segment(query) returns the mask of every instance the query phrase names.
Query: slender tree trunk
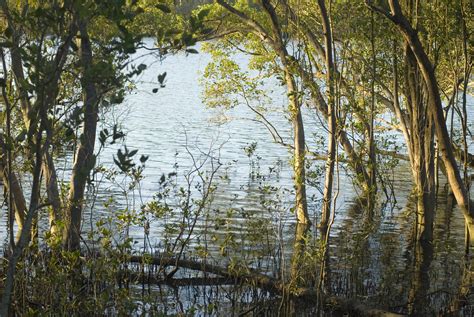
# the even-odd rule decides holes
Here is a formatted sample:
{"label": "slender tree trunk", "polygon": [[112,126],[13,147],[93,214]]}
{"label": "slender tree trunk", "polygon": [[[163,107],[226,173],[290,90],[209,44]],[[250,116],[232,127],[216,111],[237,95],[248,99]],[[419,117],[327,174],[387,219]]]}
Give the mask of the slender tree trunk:
{"label": "slender tree trunk", "polygon": [[294,139],[294,180],[296,195],[296,202],[295,206],[297,219],[299,223],[306,224],[310,223],[307,207],[306,187],[305,164],[305,138],[303,121],[301,111],[301,104],[299,100],[298,91],[295,80],[290,70],[290,58],[281,35],[281,31],[277,16],[274,8],[271,4],[269,0],[262,0],[263,7],[270,17],[272,24],[272,31],[274,39],[273,46],[281,61],[283,66],[289,101],[289,108],[293,125]]}
{"label": "slender tree trunk", "polygon": [[372,69],[371,92],[370,117],[369,115],[368,143],[369,164],[369,181],[368,204],[369,214],[373,214],[377,186],[376,182],[377,172],[376,149],[374,132],[376,96],[375,91],[376,72],[377,68],[376,62],[375,41],[375,34],[374,30],[375,24],[373,13],[372,12],[371,19],[371,41]]}
{"label": "slender tree trunk", "polygon": [[[0,316],[8,316],[11,299],[14,289],[14,280],[16,268],[19,259],[22,254],[24,249],[28,244],[31,237],[30,232],[32,228],[33,222],[38,212],[39,206],[41,174],[42,156],[42,132],[44,128],[42,123],[40,123],[39,133],[37,133],[35,143],[35,164],[33,172],[33,181],[30,200],[30,204],[28,210],[24,223],[24,226],[22,231],[10,257],[9,258],[2,298],[0,305]],[[40,111],[45,111],[45,109],[41,109]]]}
{"label": "slender tree trunk", "polygon": [[410,47],[414,54],[424,80],[429,101],[428,105],[430,114],[433,116],[436,134],[438,142],[440,154],[445,167],[448,180],[456,200],[462,211],[465,219],[470,242],[474,242],[474,210],[470,209],[469,197],[465,186],[462,180],[453,151],[445,121],[441,98],[435,73],[432,65],[418,37],[417,33],[412,27],[402,12],[399,2],[396,0],[389,0],[390,13],[381,8],[374,6],[371,1],[366,1],[371,8],[384,15],[394,23],[399,29],[405,40]]}
{"label": "slender tree trunk", "polygon": [[[364,162],[354,149],[350,140],[346,132],[342,127],[338,127],[338,137],[340,145],[342,146],[348,158],[349,163],[354,170],[362,187],[365,192],[369,192],[370,186],[369,182],[370,180]],[[330,117],[328,111],[329,106],[322,95],[319,87],[312,77],[312,75],[303,69],[301,65],[297,64],[294,69],[298,72],[306,86],[310,89],[312,99],[317,109],[323,116],[329,126]],[[281,2],[289,14],[290,18],[295,25],[301,29],[311,46],[321,58],[326,59],[326,51],[322,45],[321,45],[313,32],[311,32],[309,27],[304,20],[298,18],[298,17],[289,5],[286,0],[281,1]],[[341,86],[346,90],[350,92],[351,88],[347,83],[335,67],[333,69],[333,82],[336,78],[340,79]]]}
{"label": "slender tree trunk", "polygon": [[291,259],[291,266],[290,285],[290,289],[295,289],[306,286],[304,283],[309,283],[308,277],[308,273],[310,273],[305,266],[305,261],[304,261],[306,249],[307,247],[306,242],[308,239],[308,235],[310,227],[309,224],[297,223],[295,233],[295,239],[293,245],[293,253]]}
{"label": "slender tree trunk", "polygon": [[332,31],[328,13],[325,4],[325,0],[318,0],[318,6],[321,14],[323,30],[325,41],[325,56],[327,89],[328,103],[327,101],[328,123],[328,158],[326,164],[325,182],[324,186],[323,197],[322,214],[320,226],[323,228],[327,228],[330,219],[332,195],[334,177],[335,159],[337,143],[337,125],[335,103],[335,96],[334,81],[335,67],[333,58],[332,37]]}
{"label": "slender tree trunk", "polygon": [[88,176],[95,163],[94,149],[98,117],[98,97],[92,73],[93,57],[92,49],[87,29],[87,21],[80,20],[78,23],[79,31],[81,36],[80,45],[80,58],[82,66],[82,76],[81,81],[83,89],[84,124],[80,138],[80,142],[76,152],[72,173],[69,195],[69,203],[66,218],[66,226],[64,234],[64,239],[65,247],[70,250],[78,250],[80,246],[81,223],[85,189]]}
{"label": "slender tree trunk", "polygon": [[[8,194],[8,220],[10,240],[11,249],[12,251],[15,243],[13,236],[14,224],[14,218],[18,226],[18,234],[20,234],[24,224],[24,217],[27,211],[26,202],[18,178],[12,169],[13,156],[12,155],[12,144],[6,144],[3,134],[0,137],[0,150],[7,155],[2,155],[1,162],[1,171],[3,183]],[[7,76],[8,72],[4,53],[2,48],[0,50],[0,54],[3,72],[4,73],[3,84],[1,88],[3,98],[6,109],[6,139],[11,141],[11,112],[12,108],[6,88],[6,84],[8,80]]]}
{"label": "slender tree trunk", "polygon": [[[337,129],[338,136],[337,138],[348,158],[349,163],[356,173],[362,186],[364,191],[368,191],[370,187],[369,184],[369,177],[363,161],[359,155],[355,150],[347,133],[344,129]],[[311,95],[310,96],[317,111],[322,114],[324,119],[328,122],[329,120],[329,114],[328,112],[329,106],[321,92],[319,85],[317,83],[308,72],[304,70],[302,66],[298,63],[293,63],[294,68],[302,78],[303,82],[309,90]]]}
{"label": "slender tree trunk", "polygon": [[[62,207],[58,185],[58,180],[56,171],[53,159],[49,152],[50,151],[45,151],[43,159],[43,165],[42,167],[46,190],[48,199],[51,205],[49,216],[49,225],[51,233],[54,235],[59,233],[57,226],[58,222],[62,221],[62,213],[61,209]],[[50,146],[49,140],[47,140],[48,144],[47,148],[51,147]]]}
{"label": "slender tree trunk", "polygon": [[461,12],[462,20],[461,18],[463,40],[462,47],[463,51],[464,69],[462,99],[462,122],[463,140],[464,150],[463,154],[464,158],[464,176],[464,180],[467,188],[469,189],[470,186],[470,181],[468,175],[468,155],[469,157],[467,138],[468,130],[467,97],[467,93],[472,67],[472,60],[468,52],[469,35],[467,31],[465,12],[463,7],[464,5],[463,0],[461,3]]}
{"label": "slender tree trunk", "polygon": [[415,244],[414,265],[414,270],[411,285],[408,296],[408,308],[410,316],[422,316],[426,314],[429,298],[427,294],[430,287],[430,280],[429,271],[433,258],[433,243],[425,242]]}
{"label": "slender tree trunk", "polygon": [[[302,224],[306,224],[310,223],[307,207],[306,187],[305,164],[305,139],[303,121],[300,106],[296,100],[289,102],[293,112],[292,117],[294,133],[294,171],[296,198],[296,213],[298,222]],[[291,77],[290,81],[294,83]]]}
{"label": "slender tree trunk", "polygon": [[[33,107],[30,102],[27,91],[24,87],[25,78],[22,59],[20,49],[19,39],[21,35],[17,30],[15,23],[11,17],[7,2],[2,3],[2,9],[6,16],[9,24],[13,31],[13,45],[10,50],[11,62],[11,67],[17,88],[21,109],[26,130],[30,131],[31,120],[29,115]],[[54,162],[50,150],[53,139],[51,123],[45,122],[46,126],[47,136],[42,168],[48,199],[51,205],[51,210],[49,219],[51,233],[57,233],[56,223],[60,221],[62,217],[61,210],[61,202],[58,183],[58,179]],[[44,101],[42,106],[49,109],[53,106],[59,91],[58,87],[61,74],[64,68],[72,40],[77,30],[74,20],[70,27],[69,32],[64,40],[63,44],[59,46],[55,57],[53,71],[50,75],[48,81],[43,86],[45,98],[38,98],[37,102]]]}
{"label": "slender tree trunk", "polygon": [[[15,220],[17,224],[19,232],[21,231],[24,225],[24,221],[25,215],[27,211],[27,204],[23,194],[23,191],[20,185],[17,175],[12,171],[11,176],[11,180],[9,179],[8,166],[8,161],[6,156],[2,156],[1,165],[1,174],[3,183],[7,192],[11,192],[12,198],[12,206],[8,207],[13,209]],[[3,153],[7,152],[6,146],[4,141],[3,136],[0,136],[0,147]]]}

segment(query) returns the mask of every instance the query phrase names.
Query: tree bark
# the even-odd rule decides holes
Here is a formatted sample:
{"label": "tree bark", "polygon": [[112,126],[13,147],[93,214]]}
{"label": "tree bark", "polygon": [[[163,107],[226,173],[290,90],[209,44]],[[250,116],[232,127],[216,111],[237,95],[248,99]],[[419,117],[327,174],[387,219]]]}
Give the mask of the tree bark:
{"label": "tree bark", "polygon": [[[358,176],[358,180],[362,186],[363,190],[366,192],[370,190],[369,179],[369,175],[363,161],[354,149],[345,130],[339,127],[338,131],[339,135],[338,136],[339,142],[349,159],[351,167],[352,167]],[[324,99],[322,95],[319,87],[310,74],[306,71],[298,64],[295,68],[296,70],[302,78],[305,84],[310,91],[312,98],[317,110],[323,115],[328,124],[330,119],[328,110],[329,106]],[[286,0],[281,2],[285,8],[294,24],[301,29],[311,46],[321,58],[326,58],[326,52],[323,46],[321,45],[316,37],[304,20],[299,18],[288,4]],[[340,79],[341,86],[346,90],[350,92],[351,88],[347,83],[335,67],[334,66],[333,80],[337,78]],[[366,131],[369,127],[365,124]]]}
{"label": "tree bark", "polygon": [[405,50],[405,71],[406,91],[405,91],[407,111],[408,117],[410,121],[410,128],[409,139],[406,140],[407,144],[411,151],[411,165],[416,191],[416,238],[419,240],[431,241],[433,236],[434,216],[436,200],[435,202],[434,157],[435,153],[434,148],[434,140],[433,119],[431,114],[428,110],[424,83],[414,56],[410,48],[406,45]]}
{"label": "tree bark", "polygon": [[327,89],[328,135],[328,158],[326,163],[325,184],[324,183],[323,198],[322,213],[320,226],[325,229],[328,225],[331,211],[332,193],[334,177],[335,160],[337,143],[337,128],[335,94],[334,79],[335,67],[333,59],[332,36],[332,30],[329,18],[325,4],[325,0],[318,0],[318,6],[321,14],[323,30],[325,41],[325,56]]}
{"label": "tree bark", "polygon": [[[33,172],[33,181],[29,206],[27,214],[25,218],[23,230],[21,230],[18,241],[15,246],[11,255],[9,258],[2,298],[0,305],[0,316],[8,316],[9,309],[14,288],[14,279],[16,270],[16,266],[20,257],[22,254],[24,249],[28,244],[31,238],[30,232],[32,228],[33,222],[38,212],[39,207],[40,189],[42,157],[43,157],[42,150],[42,132],[44,128],[42,121],[41,121],[35,144],[35,164]],[[45,109],[41,109],[40,111],[45,111]]]}
{"label": "tree bark", "polygon": [[283,69],[288,93],[289,105],[289,109],[293,126],[294,140],[294,182],[296,194],[296,202],[295,206],[297,219],[299,223],[306,224],[310,223],[307,206],[306,187],[305,162],[306,151],[305,146],[305,138],[303,121],[301,111],[301,104],[299,100],[298,91],[295,80],[290,70],[290,65],[289,61],[290,57],[281,36],[281,29],[274,9],[269,0],[262,0],[263,6],[270,18],[272,23],[272,31],[274,39],[273,43],[273,47],[278,55],[283,65]]}
{"label": "tree bark", "polygon": [[[234,269],[232,270],[226,267],[211,264],[197,260],[192,260],[184,259],[178,260],[174,258],[132,256],[127,260],[131,263],[139,263],[145,265],[168,266],[175,266],[215,274],[222,277],[246,283],[277,294],[288,294],[288,283],[281,281],[252,269],[247,268],[239,270]],[[401,316],[397,314],[385,310],[373,308],[363,304],[358,301],[335,296],[327,296],[312,288],[298,288],[290,293],[291,298],[303,300],[315,303],[317,295],[321,297],[324,306],[330,309],[349,313],[362,316]]]}
{"label": "tree bark", "polygon": [[85,189],[88,176],[95,163],[94,150],[96,135],[98,116],[98,97],[92,71],[93,59],[92,47],[87,29],[87,22],[83,20],[79,19],[78,26],[81,37],[79,54],[82,67],[82,75],[81,82],[83,89],[83,98],[84,120],[82,132],[80,136],[80,143],[77,149],[71,177],[66,220],[66,225],[63,238],[65,246],[68,250],[76,250],[80,249],[80,240],[82,213]]}
{"label": "tree bark", "polygon": [[[17,89],[20,106],[26,131],[30,131],[31,125],[30,111],[38,106],[32,107],[27,91],[24,87],[25,78],[19,40],[21,36],[10,13],[7,2],[2,2],[2,9],[7,19],[9,26],[13,31],[12,42],[13,44],[10,50],[11,62],[11,67],[14,77]],[[42,168],[46,189],[48,199],[51,205],[51,211],[49,216],[50,228],[52,233],[57,233],[56,223],[62,219],[61,208],[61,202],[59,190],[57,173],[50,149],[52,143],[53,133],[51,123],[45,122],[46,125],[47,135]],[[75,21],[73,21],[69,27],[69,31],[65,38],[63,43],[59,46],[55,56],[53,70],[46,82],[42,83],[40,88],[43,98],[38,97],[36,103],[43,103],[42,107],[49,109],[53,106],[58,94],[59,88],[59,81],[67,59],[69,48],[77,30]],[[47,118],[42,118],[48,121],[51,121]]]}
{"label": "tree bark", "polygon": [[442,160],[446,169],[447,178],[457,202],[460,207],[465,219],[468,232],[470,236],[470,241],[474,243],[474,212],[470,207],[469,197],[465,186],[462,180],[453,151],[445,121],[441,98],[433,66],[426,53],[416,32],[403,14],[398,0],[389,0],[390,12],[373,5],[372,1],[366,0],[370,8],[384,15],[397,26],[415,56],[426,86],[429,101],[428,104],[430,114],[433,116],[436,135]]}

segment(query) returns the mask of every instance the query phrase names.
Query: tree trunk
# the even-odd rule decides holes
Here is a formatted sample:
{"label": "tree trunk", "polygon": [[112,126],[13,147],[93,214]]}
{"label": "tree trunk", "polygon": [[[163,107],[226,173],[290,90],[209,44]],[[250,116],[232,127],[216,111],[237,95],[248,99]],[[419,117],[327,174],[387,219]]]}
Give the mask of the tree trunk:
{"label": "tree trunk", "polygon": [[[290,101],[290,107],[292,111],[292,117],[294,133],[294,180],[296,195],[296,203],[295,208],[298,222],[304,224],[310,223],[307,207],[306,187],[305,164],[305,142],[304,129],[300,106],[296,100]],[[292,78],[287,78],[292,84],[295,82]],[[288,89],[290,94],[291,89]],[[296,99],[298,97],[292,97]]]}
{"label": "tree trunk", "polygon": [[[370,187],[369,184],[369,177],[363,161],[353,147],[348,135],[343,129],[339,129],[338,134],[339,142],[347,156],[349,163],[356,173],[364,191],[368,191]],[[329,106],[323,96],[319,86],[309,73],[304,70],[298,63],[293,63],[298,73],[301,77],[304,83],[310,91],[312,101],[317,111],[322,114],[324,119],[329,123],[329,114],[328,112]]]}
{"label": "tree trunk", "polygon": [[432,240],[433,234],[435,203],[434,162],[434,139],[433,120],[431,115],[428,110],[427,101],[425,95],[425,86],[413,53],[407,45],[405,48],[405,57],[406,103],[408,110],[408,117],[410,120],[410,137],[407,143],[411,149],[411,165],[416,191],[416,239],[428,241]]}
{"label": "tree trunk", "polygon": [[66,218],[66,225],[64,235],[64,239],[65,247],[70,250],[78,250],[80,246],[81,223],[85,189],[88,176],[95,163],[94,150],[98,117],[98,97],[92,73],[93,58],[92,49],[87,29],[87,21],[79,20],[78,25],[81,37],[79,54],[82,66],[82,75],[81,82],[83,89],[84,124],[80,138],[80,142],[76,152],[71,178],[69,195],[68,199],[69,203]]}
{"label": "tree trunk", "polygon": [[375,42],[374,25],[375,23],[373,13],[371,19],[371,47],[372,63],[371,98],[370,111],[369,122],[369,126],[367,132],[368,136],[368,142],[367,142],[369,162],[368,166],[369,174],[369,183],[368,202],[367,206],[369,215],[373,215],[377,186],[376,182],[377,172],[376,149],[374,132],[376,96],[375,91],[375,84],[377,73],[376,74],[377,68],[376,61]]}
{"label": "tree trunk", "polygon": [[[338,136],[339,142],[349,159],[349,163],[356,173],[359,181],[362,187],[365,192],[369,191],[370,187],[369,182],[369,176],[363,161],[359,155],[355,151],[351,143],[347,134],[342,127],[338,127]],[[295,63],[295,70],[298,72],[306,86],[310,89],[312,99],[317,109],[323,116],[325,120],[329,123],[330,119],[328,111],[329,106],[324,99],[317,84],[313,79],[311,74],[306,71],[297,63]],[[281,2],[285,8],[294,24],[301,29],[308,40],[309,43],[321,58],[326,59],[326,51],[304,21],[305,20],[299,19],[286,0]],[[335,67],[333,69],[333,81],[338,77],[343,88],[349,91],[351,88],[347,83]]]}
{"label": "tree trunk", "polygon": [[[11,60],[11,67],[14,77],[17,89],[24,123],[27,131],[29,131],[31,126],[30,111],[38,105],[32,107],[27,91],[24,87],[25,78],[21,53],[20,50],[19,39],[21,35],[15,26],[6,2],[1,6],[13,31],[13,45],[10,50]],[[46,121],[47,136],[42,168],[46,189],[48,199],[51,205],[51,211],[49,217],[50,227],[51,233],[56,233],[57,229],[56,225],[61,219],[61,202],[57,177],[54,161],[51,155],[50,148],[53,136],[52,129]],[[69,49],[73,38],[77,30],[74,20],[70,26],[69,31],[63,43],[59,46],[55,57],[53,71],[50,75],[46,83],[43,83],[42,89],[45,95],[44,98],[37,98],[37,103],[43,102],[42,107],[49,109],[53,106],[59,90],[58,85],[68,54]]]}
{"label": "tree trunk", "polygon": [[426,86],[426,90],[428,97],[428,111],[433,116],[436,135],[442,160],[444,164],[448,181],[458,204],[460,207],[465,219],[471,242],[474,242],[474,211],[470,209],[469,197],[465,186],[462,180],[453,151],[445,121],[441,98],[435,73],[432,65],[418,37],[417,33],[403,14],[398,0],[389,0],[389,3],[391,12],[388,12],[381,8],[372,5],[371,1],[366,1],[371,8],[384,15],[394,23],[398,27],[406,42],[410,47],[416,59],[419,68],[421,72]]}
{"label": "tree trunk", "polygon": [[320,226],[325,229],[328,225],[331,211],[332,193],[334,177],[335,160],[337,143],[337,131],[335,94],[334,79],[335,67],[333,59],[332,44],[332,31],[329,18],[325,4],[325,0],[318,0],[318,5],[321,13],[323,30],[325,41],[325,55],[327,90],[328,131],[328,158],[326,164],[325,182],[324,186],[323,197],[322,213]]}
{"label": "tree trunk", "polygon": [[299,101],[298,91],[295,80],[289,68],[290,64],[290,57],[281,36],[281,31],[274,8],[268,0],[263,0],[262,3],[272,22],[272,32],[274,37],[273,46],[281,61],[283,66],[289,101],[289,107],[294,133],[294,180],[296,195],[296,202],[295,206],[297,219],[299,223],[306,224],[310,223],[307,207],[306,187],[305,164],[305,142],[304,127],[301,112],[301,105]]}
{"label": "tree trunk", "polygon": [[[33,180],[29,207],[25,218],[23,230],[21,230],[18,241],[15,246],[11,255],[9,258],[2,298],[0,306],[0,316],[8,316],[9,309],[14,288],[14,279],[16,270],[16,266],[20,257],[22,254],[24,249],[28,244],[31,237],[30,232],[32,228],[33,222],[36,217],[39,208],[40,190],[41,171],[42,159],[42,132],[44,128],[43,122],[40,123],[39,132],[36,136],[35,149],[35,164],[33,172]],[[40,109],[40,111],[45,111],[45,109]]]}
{"label": "tree trunk", "polygon": [[296,225],[294,244],[293,242],[293,252],[291,258],[291,268],[289,286],[290,289],[298,289],[306,284],[311,281],[311,277],[309,275],[313,273],[305,265],[305,254],[307,247],[308,235],[310,227],[308,224],[298,223]]}

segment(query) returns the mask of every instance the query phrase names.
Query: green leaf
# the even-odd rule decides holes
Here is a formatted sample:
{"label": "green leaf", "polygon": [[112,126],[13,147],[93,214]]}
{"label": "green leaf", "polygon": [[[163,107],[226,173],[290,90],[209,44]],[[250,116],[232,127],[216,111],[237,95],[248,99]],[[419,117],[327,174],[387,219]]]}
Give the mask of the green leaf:
{"label": "green leaf", "polygon": [[185,52],[192,54],[198,54],[198,51],[196,49],[190,48],[185,50],[187,51]]}
{"label": "green leaf", "polygon": [[0,42],[0,47],[2,47],[9,48],[13,46],[13,43],[10,41],[3,41],[5,42]]}
{"label": "green leaf", "polygon": [[125,156],[122,152],[120,148],[117,152],[117,156],[120,162],[124,162],[125,160]]}
{"label": "green leaf", "polygon": [[117,161],[115,157],[114,156],[113,160],[116,165],[120,168],[121,168],[121,163]]}
{"label": "green leaf", "polygon": [[7,27],[4,32],[4,36],[7,38],[9,38],[13,35],[13,31],[11,27]]}
{"label": "green leaf", "polygon": [[203,20],[209,13],[210,12],[210,8],[207,8],[203,9],[199,12],[197,16],[200,19],[198,20]]}
{"label": "green leaf", "polygon": [[158,82],[161,83],[159,84],[163,86],[163,84],[167,74],[166,72],[163,73],[158,75]]}
{"label": "green leaf", "polygon": [[171,9],[166,5],[161,3],[157,3],[159,4],[156,4],[156,7],[165,13],[171,13]]}
{"label": "green leaf", "polygon": [[24,128],[16,138],[17,143],[18,142],[21,142],[25,140],[27,133],[27,132]]}

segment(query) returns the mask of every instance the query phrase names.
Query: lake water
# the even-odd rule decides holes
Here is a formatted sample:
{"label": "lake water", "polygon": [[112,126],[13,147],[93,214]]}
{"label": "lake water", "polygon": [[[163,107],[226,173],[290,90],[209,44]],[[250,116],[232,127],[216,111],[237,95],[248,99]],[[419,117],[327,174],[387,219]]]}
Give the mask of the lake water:
{"label": "lake water", "polygon": [[[197,219],[189,247],[185,251],[186,258],[196,256],[196,249],[205,246],[207,251],[207,261],[228,264],[237,259],[244,260],[273,276],[290,274],[295,234],[295,217],[290,210],[292,203],[292,178],[289,149],[273,142],[269,133],[250,110],[243,105],[230,110],[207,109],[202,101],[202,87],[199,83],[201,74],[211,57],[203,52],[197,54],[169,56],[160,63],[155,56],[143,56],[139,62],[150,65],[137,81],[137,87],[126,99],[124,103],[105,114],[107,121],[103,128],[116,123],[127,133],[125,143],[130,150],[138,150],[137,158],[142,154],[149,156],[140,185],[133,191],[127,191],[129,179],[119,176],[112,182],[102,174],[97,174],[97,189],[99,196],[92,206],[91,202],[84,215],[83,231],[94,228],[96,220],[124,210],[138,210],[160,190],[161,175],[177,172],[176,186],[186,186],[185,175],[193,168],[191,156],[198,162],[206,161],[200,170],[208,177],[212,169],[211,162],[222,164],[215,175],[214,183],[217,187],[210,204]],[[344,167],[340,168],[335,222],[332,229],[329,247],[330,289],[333,294],[348,297],[357,297],[362,301],[406,313],[410,311],[410,303],[416,299],[424,314],[433,314],[450,308],[466,287],[472,289],[472,269],[464,255],[464,221],[458,208],[447,210],[444,189],[440,189],[439,205],[436,216],[435,239],[431,251],[418,252],[411,242],[414,214],[409,197],[411,190],[411,176],[407,162],[402,161],[389,173],[393,181],[396,204],[380,207],[371,219],[354,203],[358,193]],[[230,296],[214,293],[208,288],[181,288],[177,294],[167,296],[166,302],[175,304],[168,312],[177,312],[215,301],[219,311],[235,314],[260,299],[260,295],[242,289],[238,299]],[[182,215],[175,213],[158,220],[150,218],[149,234],[145,242],[144,229],[138,224],[117,232],[117,238],[127,233],[137,241],[136,248],[141,251],[146,243],[147,251],[162,251],[166,243],[164,236],[168,225],[181,221]],[[291,141],[291,127],[285,115],[286,99],[284,88],[276,81],[266,83],[273,90],[271,109],[266,115],[284,138]],[[326,133],[312,109],[304,108],[304,120],[309,149],[317,150],[318,138],[326,139]],[[316,187],[309,187],[310,209],[314,224],[318,222],[320,193]],[[99,163],[108,168],[114,168],[113,157],[120,145],[110,145],[100,153]],[[167,71],[166,87],[153,94],[152,89],[158,86],[156,76]],[[468,303],[463,309],[466,316],[473,313],[474,298],[471,291],[465,297]],[[291,308],[295,314],[315,314],[314,307]],[[192,190],[192,198],[199,199],[199,192],[193,186],[199,184],[198,174],[194,173]],[[257,145],[254,156],[249,158],[244,149],[255,141]],[[67,180],[69,173],[67,161],[70,155],[57,164],[64,166],[62,175]],[[312,227],[312,241],[318,241],[318,230]],[[245,56],[235,56],[243,66],[247,60]],[[313,168],[324,167],[324,162],[314,161]],[[180,202],[169,198],[169,203],[173,207]],[[103,206],[112,197],[113,201],[107,209]],[[314,276],[320,272],[309,272]],[[322,182],[322,177],[315,180]]]}

